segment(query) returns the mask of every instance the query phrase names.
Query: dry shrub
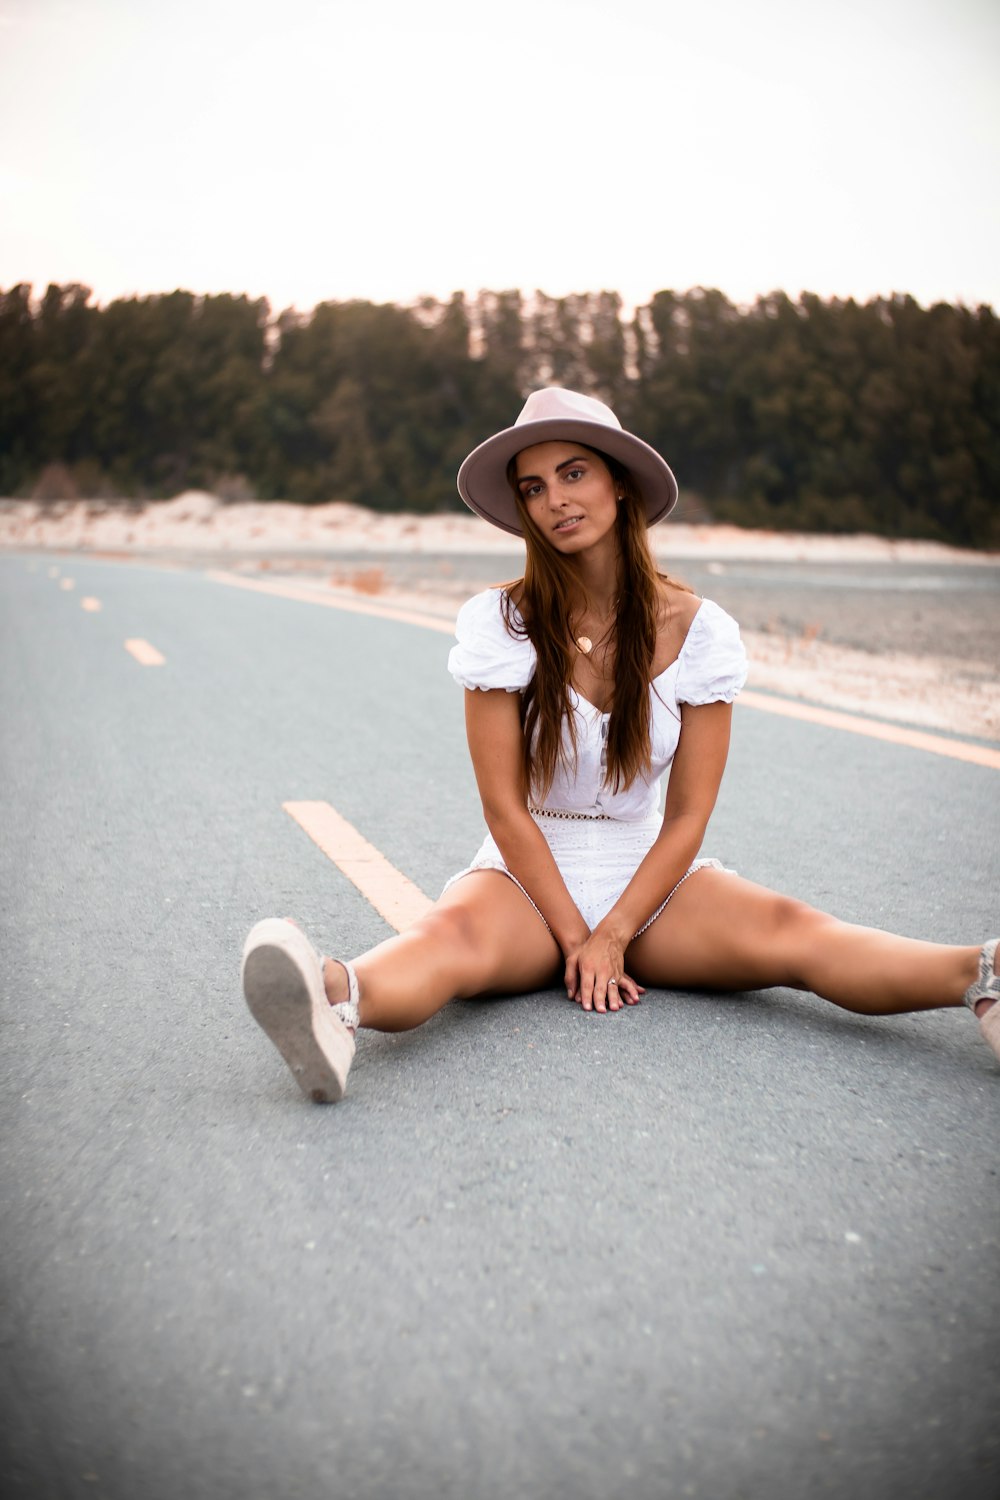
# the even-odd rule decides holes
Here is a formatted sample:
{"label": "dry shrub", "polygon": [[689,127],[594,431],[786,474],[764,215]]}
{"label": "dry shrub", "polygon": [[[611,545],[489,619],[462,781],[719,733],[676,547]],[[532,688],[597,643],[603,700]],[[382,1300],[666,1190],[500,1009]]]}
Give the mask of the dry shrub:
{"label": "dry shrub", "polygon": [[356,571],[351,575],[349,580],[351,588],[360,593],[370,595],[378,595],[386,590],[386,581],[384,569],[379,565],[365,569]]}

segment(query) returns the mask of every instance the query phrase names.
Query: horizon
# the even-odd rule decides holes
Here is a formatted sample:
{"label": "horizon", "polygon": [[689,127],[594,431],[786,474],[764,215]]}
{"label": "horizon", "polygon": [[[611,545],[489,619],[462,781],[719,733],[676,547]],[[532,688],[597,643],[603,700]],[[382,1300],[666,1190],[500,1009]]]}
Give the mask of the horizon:
{"label": "horizon", "polygon": [[[721,288],[698,284],[690,287],[665,286],[656,288],[645,300],[631,303],[621,300],[620,317],[626,325],[639,310],[648,307],[656,296],[666,292],[683,299],[699,291],[706,293],[719,292],[739,314],[748,313],[761,302],[775,296],[785,296],[794,304],[800,304],[805,297],[816,297],[825,304],[854,302],[857,306],[867,306],[874,302],[889,302],[897,298],[910,298],[923,312],[938,304],[969,312],[985,309],[997,316],[998,308],[991,302],[949,301],[943,297],[924,301],[902,287],[864,297],[853,295],[823,295],[805,287],[795,295],[778,286],[756,294],[747,301],[735,301]],[[82,288],[96,307],[103,308],[114,302],[160,298],[176,295],[189,295],[197,301],[215,297],[245,298],[248,303],[266,301],[270,318],[277,318],[289,311],[304,317],[312,314],[321,303],[304,306],[279,304],[266,294],[228,288],[206,291],[180,285],[137,292],[126,291],[104,298],[78,277],[59,283],[31,283],[24,281],[0,286],[0,295],[8,294],[21,285],[30,285],[31,304],[37,308],[50,285]],[[479,287],[474,290],[457,288],[441,297],[425,292],[408,299],[378,299],[361,296],[330,297],[322,300],[327,303],[369,302],[374,305],[393,306],[403,310],[416,311],[430,299],[439,307],[446,307],[453,296],[462,296],[469,307],[481,295],[499,295],[516,292],[530,311],[534,299],[541,297],[555,301],[599,295],[622,295],[613,288],[604,287],[553,294],[543,288]]]}

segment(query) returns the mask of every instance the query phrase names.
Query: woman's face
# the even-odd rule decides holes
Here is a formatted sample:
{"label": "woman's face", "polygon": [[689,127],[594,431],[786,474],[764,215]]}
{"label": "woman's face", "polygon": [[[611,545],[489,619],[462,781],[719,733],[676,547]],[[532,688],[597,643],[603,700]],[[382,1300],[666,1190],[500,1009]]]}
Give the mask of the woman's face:
{"label": "woman's face", "polygon": [[614,533],[619,498],[611,475],[604,461],[590,449],[578,443],[551,440],[522,450],[516,458],[517,487],[532,521],[557,550],[568,555],[583,552]]}

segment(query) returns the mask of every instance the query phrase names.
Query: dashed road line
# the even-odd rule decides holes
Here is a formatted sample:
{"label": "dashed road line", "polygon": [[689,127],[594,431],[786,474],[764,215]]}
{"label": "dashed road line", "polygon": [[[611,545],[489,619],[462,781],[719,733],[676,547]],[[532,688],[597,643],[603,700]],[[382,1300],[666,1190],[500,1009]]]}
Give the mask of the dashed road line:
{"label": "dashed road line", "polygon": [[125,648],[140,664],[148,666],[157,666],[165,663],[165,658],[154,646],[142,639],[135,638],[124,641]]}
{"label": "dashed road line", "polygon": [[68,591],[75,589],[75,583],[73,579],[66,577],[60,579],[59,585],[60,589]]}
{"label": "dashed road line", "polygon": [[102,607],[100,599],[90,596],[86,596],[80,599],[81,608],[85,611],[90,612],[99,612]]}
{"label": "dashed road line", "polygon": [[326,801],[290,801],[282,804],[285,810],[393,928],[400,932],[432,908],[432,900],[393,865]]}

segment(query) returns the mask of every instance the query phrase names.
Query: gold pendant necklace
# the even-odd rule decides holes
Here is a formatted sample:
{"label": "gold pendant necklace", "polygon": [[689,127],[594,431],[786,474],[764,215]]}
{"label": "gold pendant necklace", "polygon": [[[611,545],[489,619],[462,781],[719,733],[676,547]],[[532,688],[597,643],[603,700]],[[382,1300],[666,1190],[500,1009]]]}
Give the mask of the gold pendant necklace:
{"label": "gold pendant necklace", "polygon": [[575,643],[582,654],[589,656],[597,646],[601,646],[610,636],[615,624],[615,619],[614,616],[600,637],[595,642],[590,636],[583,634],[575,637]]}

